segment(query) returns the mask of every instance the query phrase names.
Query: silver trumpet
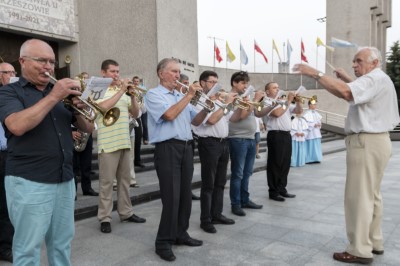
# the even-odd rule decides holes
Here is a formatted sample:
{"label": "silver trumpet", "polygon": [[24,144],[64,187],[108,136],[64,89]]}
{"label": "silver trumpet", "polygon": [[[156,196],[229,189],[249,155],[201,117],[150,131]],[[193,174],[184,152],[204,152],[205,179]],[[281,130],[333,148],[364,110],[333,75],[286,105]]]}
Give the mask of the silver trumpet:
{"label": "silver trumpet", "polygon": [[87,143],[91,133],[87,133],[82,131],[78,129],[77,131],[81,134],[81,135],[80,139],[76,140],[74,140],[74,147],[75,151],[80,152],[84,151],[87,145]]}
{"label": "silver trumpet", "polygon": [[[196,91],[195,95],[190,102],[193,106],[199,105],[201,106],[209,112],[210,112],[214,111],[215,107],[215,102],[212,101],[206,94],[201,91]],[[188,90],[189,88],[190,87],[182,83],[177,80],[176,83],[180,85],[181,85],[181,87],[180,92],[185,95],[188,93],[186,92],[185,94],[182,90],[182,88],[186,88]],[[211,106],[206,103],[206,101],[210,101],[212,104]]]}

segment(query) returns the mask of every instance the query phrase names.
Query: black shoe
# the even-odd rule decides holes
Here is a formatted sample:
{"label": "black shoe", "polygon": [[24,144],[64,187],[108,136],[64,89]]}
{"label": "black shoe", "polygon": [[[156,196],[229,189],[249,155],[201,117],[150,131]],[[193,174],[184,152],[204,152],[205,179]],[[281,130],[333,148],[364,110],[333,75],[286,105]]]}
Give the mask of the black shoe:
{"label": "black shoe", "polygon": [[250,202],[241,205],[242,208],[255,209],[260,209],[264,206],[262,205],[260,205],[256,204],[250,200],[248,201]]}
{"label": "black shoe", "polygon": [[145,165],[141,163],[134,163],[135,168],[136,167],[145,168]]}
{"label": "black shoe", "polygon": [[204,241],[199,240],[189,237],[185,239],[177,239],[175,243],[177,245],[184,245],[193,247],[198,246],[202,246],[203,242]]}
{"label": "black shoe", "polygon": [[225,225],[235,224],[235,221],[232,219],[228,218],[221,214],[219,217],[216,217],[212,218],[212,224],[227,224]]}
{"label": "black shoe", "polygon": [[192,193],[192,200],[200,200],[200,197],[195,195],[195,194]]}
{"label": "black shoe", "polygon": [[11,249],[8,249],[0,251],[0,260],[7,261],[12,263],[13,262],[13,258],[12,251]]}
{"label": "black shoe", "polygon": [[111,233],[112,229],[111,231],[111,226],[110,222],[102,222],[101,225],[100,231],[103,233]]}
{"label": "black shoe", "polygon": [[285,198],[282,197],[278,195],[274,196],[271,195],[268,197],[272,200],[281,202],[285,201]]}
{"label": "black shoe", "polygon": [[295,198],[296,196],[297,195],[287,193],[287,192],[283,193],[280,193],[280,196],[287,198]]}
{"label": "black shoe", "polygon": [[136,184],[130,184],[130,187],[134,188],[138,188],[139,186],[139,185],[135,183]]}
{"label": "black shoe", "polygon": [[83,191],[83,195],[94,196],[98,196],[99,194],[99,193],[95,191],[91,188],[89,190],[85,191]]}
{"label": "black shoe", "polygon": [[384,250],[372,250],[372,253],[376,255],[383,255],[384,254]]}
{"label": "black shoe", "polygon": [[213,224],[209,223],[201,223],[200,227],[206,232],[209,233],[216,233],[217,231]]}
{"label": "black shoe", "polygon": [[238,216],[245,216],[246,214],[240,206],[232,206],[232,213]]}
{"label": "black shoe", "polygon": [[122,221],[123,222],[128,222],[141,223],[145,223],[146,221],[146,219],[139,217],[134,214],[132,214],[132,216]]}
{"label": "black shoe", "polygon": [[156,248],[156,254],[160,256],[160,258],[166,261],[174,261],[176,258],[171,249],[167,250],[157,250]]}

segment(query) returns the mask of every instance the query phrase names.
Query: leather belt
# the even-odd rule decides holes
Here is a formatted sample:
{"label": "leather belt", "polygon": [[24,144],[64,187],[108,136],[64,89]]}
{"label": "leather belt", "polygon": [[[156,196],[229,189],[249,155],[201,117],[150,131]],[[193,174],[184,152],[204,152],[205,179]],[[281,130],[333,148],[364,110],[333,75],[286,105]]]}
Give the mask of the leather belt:
{"label": "leather belt", "polygon": [[190,145],[193,143],[193,140],[186,140],[172,139],[168,139],[170,140],[166,140],[159,143],[173,143],[177,144]]}
{"label": "leather belt", "polygon": [[219,142],[223,142],[227,140],[227,138],[220,138],[214,137],[208,136],[210,137],[199,137],[199,139],[210,140],[216,141]]}

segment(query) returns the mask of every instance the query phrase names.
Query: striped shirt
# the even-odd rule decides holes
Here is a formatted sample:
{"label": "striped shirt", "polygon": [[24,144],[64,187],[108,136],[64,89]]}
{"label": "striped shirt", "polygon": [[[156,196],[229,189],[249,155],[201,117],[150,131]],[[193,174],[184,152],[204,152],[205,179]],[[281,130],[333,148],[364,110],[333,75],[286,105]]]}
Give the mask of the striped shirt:
{"label": "striped shirt", "polygon": [[[97,140],[98,144],[98,152],[101,153],[103,152],[108,153],[123,149],[130,149],[131,147],[129,127],[129,109],[131,105],[131,98],[124,94],[119,100],[115,106],[120,109],[120,114],[119,118],[116,123],[109,127],[104,126],[102,121],[103,117],[102,115],[98,115],[97,121],[98,129],[98,136]],[[113,87],[109,87],[105,94],[103,100],[111,98],[118,90],[117,88]]]}

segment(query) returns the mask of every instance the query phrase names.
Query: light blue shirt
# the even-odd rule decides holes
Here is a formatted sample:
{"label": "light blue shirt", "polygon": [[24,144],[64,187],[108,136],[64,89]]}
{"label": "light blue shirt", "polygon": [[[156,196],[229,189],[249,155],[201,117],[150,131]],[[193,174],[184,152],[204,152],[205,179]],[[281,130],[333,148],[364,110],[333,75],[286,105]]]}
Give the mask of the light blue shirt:
{"label": "light blue shirt", "polygon": [[185,140],[192,140],[191,125],[191,121],[198,113],[192,105],[188,104],[180,114],[172,121],[167,121],[162,118],[163,114],[172,106],[174,105],[182,99],[184,95],[176,90],[171,92],[160,84],[156,88],[148,90],[145,97],[145,105],[147,110],[148,116],[147,115],[148,122],[149,142],[153,144],[156,143],[171,139]]}
{"label": "light blue shirt", "polygon": [[0,124],[0,148],[2,151],[7,150],[7,140],[5,136],[5,132],[3,127],[1,122]]}

